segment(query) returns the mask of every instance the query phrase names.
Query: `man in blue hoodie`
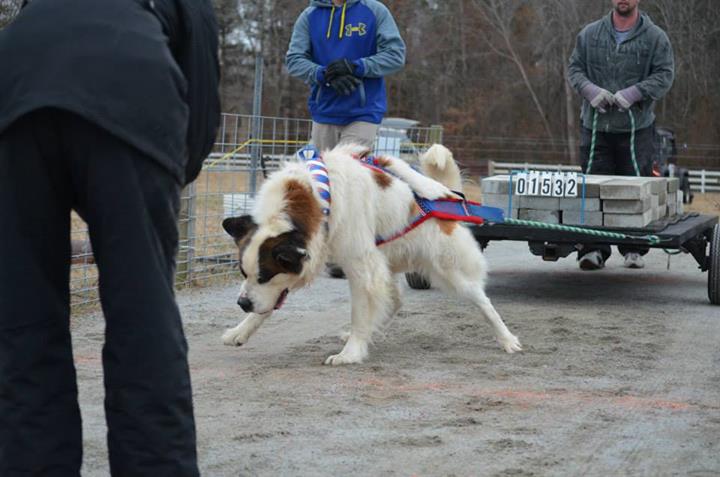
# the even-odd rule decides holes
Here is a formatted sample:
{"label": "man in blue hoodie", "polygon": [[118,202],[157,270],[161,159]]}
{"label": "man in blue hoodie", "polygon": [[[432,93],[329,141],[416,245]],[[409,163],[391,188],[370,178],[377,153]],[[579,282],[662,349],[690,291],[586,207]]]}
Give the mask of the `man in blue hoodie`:
{"label": "man in blue hoodie", "polygon": [[340,143],[353,142],[373,147],[376,132],[387,109],[385,83],[383,77],[401,70],[405,60],[405,46],[392,15],[384,5],[376,0],[311,0],[310,6],[303,11],[296,22],[286,57],[286,64],[290,75],[301,79],[312,88],[308,103],[313,122],[312,143],[321,150],[330,149]]}

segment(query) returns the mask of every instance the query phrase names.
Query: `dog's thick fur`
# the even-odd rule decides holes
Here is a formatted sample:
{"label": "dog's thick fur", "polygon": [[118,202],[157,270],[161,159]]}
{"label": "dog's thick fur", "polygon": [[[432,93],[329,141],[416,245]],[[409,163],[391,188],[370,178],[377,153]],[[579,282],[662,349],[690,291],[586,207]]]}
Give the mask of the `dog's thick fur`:
{"label": "dog's thick fur", "polygon": [[434,179],[454,191],[462,192],[462,176],[460,170],[455,161],[451,151],[441,144],[434,144],[424,153],[420,157],[421,170],[425,175]]}
{"label": "dog's thick fur", "polygon": [[412,270],[430,278],[433,283],[474,303],[492,327],[497,341],[509,353],[521,350],[520,342],[507,328],[483,291],[487,268],[484,258],[470,231],[456,222],[431,219],[401,238],[379,247],[375,245],[376,236],[387,237],[406,227],[418,211],[412,192],[431,199],[451,196],[450,190],[438,182],[415,171],[402,160],[388,157],[380,159],[384,168],[392,172],[395,177],[363,166],[353,155],[362,150],[358,146],[346,145],[324,153],[331,184],[332,202],[328,231],[325,226],[313,179],[303,163],[288,163],[265,182],[259,192],[253,215],[226,219],[222,225],[239,246],[241,270],[246,278],[242,285],[238,302],[249,314],[239,325],[226,331],[222,341],[227,345],[243,345],[282,302],[287,293],[309,284],[323,269],[330,256],[346,272],[351,292],[351,331],[341,352],[326,359],[325,364],[337,365],[362,362],[368,355],[368,347],[374,331],[400,308],[400,295],[394,275]]}

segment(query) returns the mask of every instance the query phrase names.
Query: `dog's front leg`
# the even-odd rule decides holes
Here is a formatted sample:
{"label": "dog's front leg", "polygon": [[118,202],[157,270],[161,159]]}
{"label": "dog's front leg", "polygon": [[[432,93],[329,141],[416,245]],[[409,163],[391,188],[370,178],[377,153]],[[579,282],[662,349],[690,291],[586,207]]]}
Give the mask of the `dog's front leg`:
{"label": "dog's front leg", "polygon": [[400,306],[399,294],[388,266],[387,261],[383,254],[373,246],[359,259],[347,264],[342,264],[347,276],[350,287],[352,312],[351,321],[351,332],[341,353],[328,357],[324,364],[336,365],[358,363],[362,362],[368,355],[368,347],[373,334],[383,319],[388,317]]}
{"label": "dog's front leg", "polygon": [[334,365],[360,363],[368,356],[368,345],[372,334],[371,301],[368,293],[355,283],[352,278],[348,275],[351,291],[351,330],[344,347],[340,353],[331,356],[326,359],[325,364]]}
{"label": "dog's front leg", "polygon": [[245,319],[238,325],[236,327],[227,329],[222,336],[223,343],[228,346],[241,346],[247,342],[249,338],[253,335],[262,324],[273,312],[263,314],[249,313]]}

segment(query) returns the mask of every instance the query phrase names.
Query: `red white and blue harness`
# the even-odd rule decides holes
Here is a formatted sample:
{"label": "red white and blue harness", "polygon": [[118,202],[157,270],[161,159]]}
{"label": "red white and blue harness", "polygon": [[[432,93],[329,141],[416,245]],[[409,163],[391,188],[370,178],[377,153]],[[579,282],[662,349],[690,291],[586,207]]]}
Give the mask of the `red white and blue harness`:
{"label": "red white and blue harness", "polygon": [[[376,236],[376,245],[380,246],[395,240],[405,235],[429,219],[433,218],[481,224],[486,222],[495,223],[502,223],[504,219],[504,214],[502,209],[484,206],[479,203],[467,200],[461,193],[455,192],[460,198],[427,199],[414,194],[416,202],[419,208],[419,212],[405,228],[387,237]],[[325,164],[318,149],[311,145],[307,145],[297,152],[297,157],[306,164],[316,184],[321,203],[327,231],[331,203],[330,181]],[[382,167],[379,160],[373,156],[356,156],[363,166],[376,171],[394,176],[392,172]]]}

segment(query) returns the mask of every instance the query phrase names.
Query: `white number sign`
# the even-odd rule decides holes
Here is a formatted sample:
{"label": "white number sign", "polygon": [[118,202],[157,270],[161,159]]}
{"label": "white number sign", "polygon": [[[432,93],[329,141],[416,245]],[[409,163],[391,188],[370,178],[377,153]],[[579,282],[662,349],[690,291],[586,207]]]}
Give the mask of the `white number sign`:
{"label": "white number sign", "polygon": [[520,195],[558,197],[578,197],[579,181],[578,174],[573,172],[569,173],[529,171],[517,173],[513,175],[514,186],[514,195]]}

